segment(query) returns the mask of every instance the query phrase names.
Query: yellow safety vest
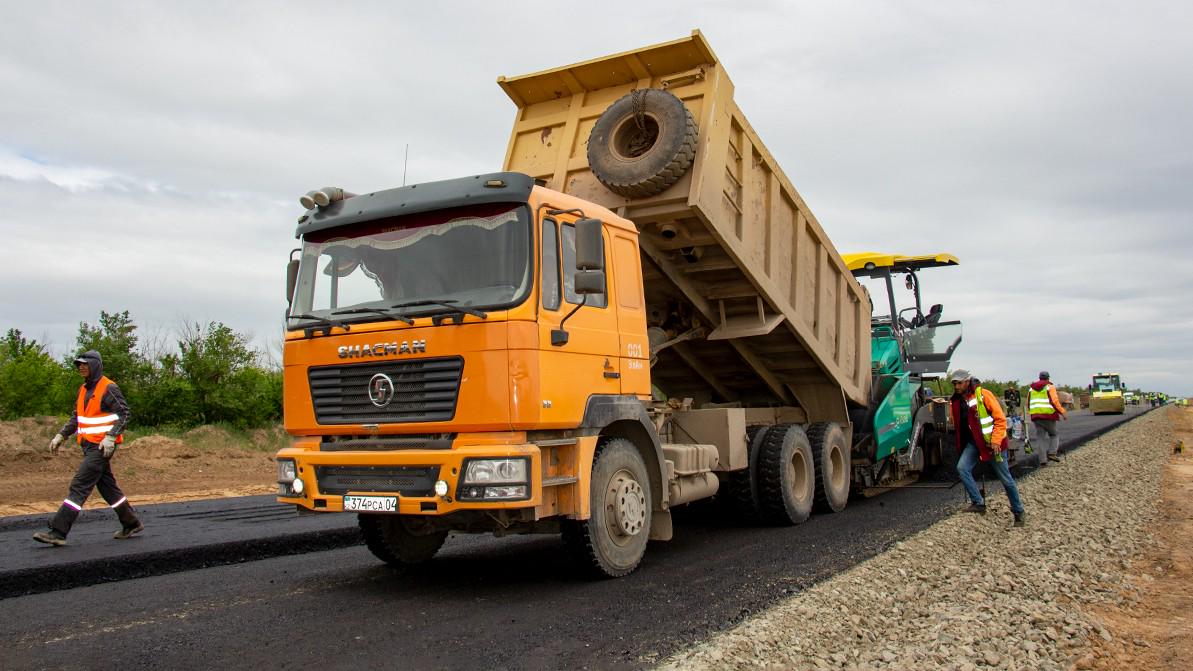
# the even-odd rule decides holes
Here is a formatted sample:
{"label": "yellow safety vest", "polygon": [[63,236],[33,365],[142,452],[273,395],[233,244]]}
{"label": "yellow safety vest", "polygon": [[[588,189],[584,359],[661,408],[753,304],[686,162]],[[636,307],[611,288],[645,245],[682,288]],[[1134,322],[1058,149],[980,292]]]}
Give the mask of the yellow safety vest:
{"label": "yellow safety vest", "polygon": [[1051,385],[1048,385],[1038,391],[1032,388],[1029,395],[1029,413],[1034,417],[1038,415],[1052,415],[1058,412],[1052,403],[1049,392]]}
{"label": "yellow safety vest", "polygon": [[980,425],[986,445],[991,446],[994,423],[993,419],[990,415],[984,401],[982,388],[980,386],[975,388],[974,393],[974,397],[967,400],[968,406],[976,410]]}

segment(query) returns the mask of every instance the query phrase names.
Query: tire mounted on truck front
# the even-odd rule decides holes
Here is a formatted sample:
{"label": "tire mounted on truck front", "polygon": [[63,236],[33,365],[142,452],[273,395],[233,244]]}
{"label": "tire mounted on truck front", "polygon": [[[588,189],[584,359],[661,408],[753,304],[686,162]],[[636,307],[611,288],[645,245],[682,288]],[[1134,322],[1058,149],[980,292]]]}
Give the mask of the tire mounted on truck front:
{"label": "tire mounted on truck front", "polygon": [[611,191],[628,198],[645,198],[662,192],[676,183],[690,169],[696,154],[698,132],[694,118],[679,98],[662,89],[637,89],[618,100],[603,112],[593,127],[588,140],[587,155],[589,165],[596,178]]}
{"label": "tire mounted on truck front", "polygon": [[761,515],[766,523],[774,525],[793,525],[805,521],[811,514],[815,490],[815,473],[811,446],[803,428],[793,424],[775,425],[767,431],[758,457],[757,470],[758,501]]}
{"label": "tire mounted on truck front", "polygon": [[564,542],[585,568],[598,577],[621,577],[636,569],[645,553],[652,519],[650,483],[645,463],[633,443],[620,437],[601,441],[594,456],[590,484],[590,517],[586,520],[564,520],[562,532]]}
{"label": "tire mounted on truck front", "polygon": [[448,534],[446,530],[424,530],[408,516],[387,514],[359,513],[358,522],[367,547],[378,558],[395,567],[402,568],[429,561],[443,545]]}

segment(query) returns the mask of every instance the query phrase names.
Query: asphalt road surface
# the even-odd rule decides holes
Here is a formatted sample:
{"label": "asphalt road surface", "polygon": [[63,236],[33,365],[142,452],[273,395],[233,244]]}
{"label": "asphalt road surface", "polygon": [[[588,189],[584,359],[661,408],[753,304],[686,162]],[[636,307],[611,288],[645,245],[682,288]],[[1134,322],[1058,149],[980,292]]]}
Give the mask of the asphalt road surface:
{"label": "asphalt road surface", "polygon": [[[962,488],[944,483],[924,483],[851,504],[843,513],[817,516],[793,528],[741,528],[719,515],[713,503],[677,512],[675,541],[651,544],[640,570],[622,579],[594,582],[576,576],[560,541],[554,537],[452,537],[429,567],[401,576],[359,546],[245,562],[0,600],[0,666],[7,668],[274,668],[309,666],[327,669],[420,668],[641,668],[799,590],[850,567],[963,507]],[[1125,418],[1085,416],[1060,424],[1065,445],[1100,432]]]}

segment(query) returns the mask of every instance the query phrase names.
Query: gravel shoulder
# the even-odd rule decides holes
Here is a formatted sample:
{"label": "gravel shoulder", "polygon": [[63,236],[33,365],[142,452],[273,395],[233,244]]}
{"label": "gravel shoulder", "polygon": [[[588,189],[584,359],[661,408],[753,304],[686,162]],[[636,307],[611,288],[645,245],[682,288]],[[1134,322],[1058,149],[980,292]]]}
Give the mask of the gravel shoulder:
{"label": "gravel shoulder", "polygon": [[[1143,416],[1085,445],[1058,464],[1039,471],[1018,483],[1028,514],[1027,528],[1012,528],[1009,507],[999,485],[988,486],[988,515],[957,514],[909,538],[884,553],[790,598],[708,641],[663,661],[664,669],[732,668],[955,669],[1063,669],[1106,666],[1104,647],[1117,641],[1115,621],[1103,616],[1110,609],[1128,608],[1140,599],[1138,584],[1155,582],[1139,576],[1139,558],[1154,547],[1153,531],[1160,520],[1161,479],[1175,440],[1174,424],[1185,411],[1174,408]],[[1135,648],[1136,634],[1128,634],[1129,649]]]}

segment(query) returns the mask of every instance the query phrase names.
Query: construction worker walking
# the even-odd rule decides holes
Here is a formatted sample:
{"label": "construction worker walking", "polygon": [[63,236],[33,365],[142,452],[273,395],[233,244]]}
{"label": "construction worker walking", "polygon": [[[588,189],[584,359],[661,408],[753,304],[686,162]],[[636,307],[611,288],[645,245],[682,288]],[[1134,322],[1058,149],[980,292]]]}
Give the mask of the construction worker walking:
{"label": "construction worker walking", "polygon": [[1030,385],[1028,411],[1038,435],[1043,434],[1048,436],[1045,446],[1044,454],[1041,454],[1040,465],[1044,465],[1048,462],[1058,462],[1060,441],[1056,422],[1062,419],[1067,420],[1067,413],[1060,401],[1055,387],[1050,381],[1049,371],[1040,371],[1038,380]]}
{"label": "construction worker walking", "polygon": [[74,362],[84,381],[79,390],[74,414],[49,444],[50,452],[55,455],[66,438],[77,433],[77,441],[83,452],[83,459],[70,485],[69,493],[50,522],[48,531],[34,533],[33,538],[37,541],[57,546],[65,545],[68,533],[93,489],[98,487],[101,495],[118,516],[122,528],[114,535],[115,539],[126,539],[143,530],[143,526],[116,482],[110,461],[118,446],[123,442],[122,431],[129,418],[129,409],[121,391],[113,381],[103,375],[102,360],[98,352],[91,350],[80,355]]}
{"label": "construction worker walking", "polygon": [[964,512],[986,514],[986,503],[974,480],[973,470],[979,460],[991,463],[994,471],[1002,483],[1010,504],[1015,527],[1025,526],[1025,513],[1016,484],[1008,468],[1008,446],[1006,417],[995,395],[979,386],[967,370],[958,369],[949,376],[954,390],[950,403],[957,441],[956,445],[959,456],[957,468],[960,479],[971,502]]}

